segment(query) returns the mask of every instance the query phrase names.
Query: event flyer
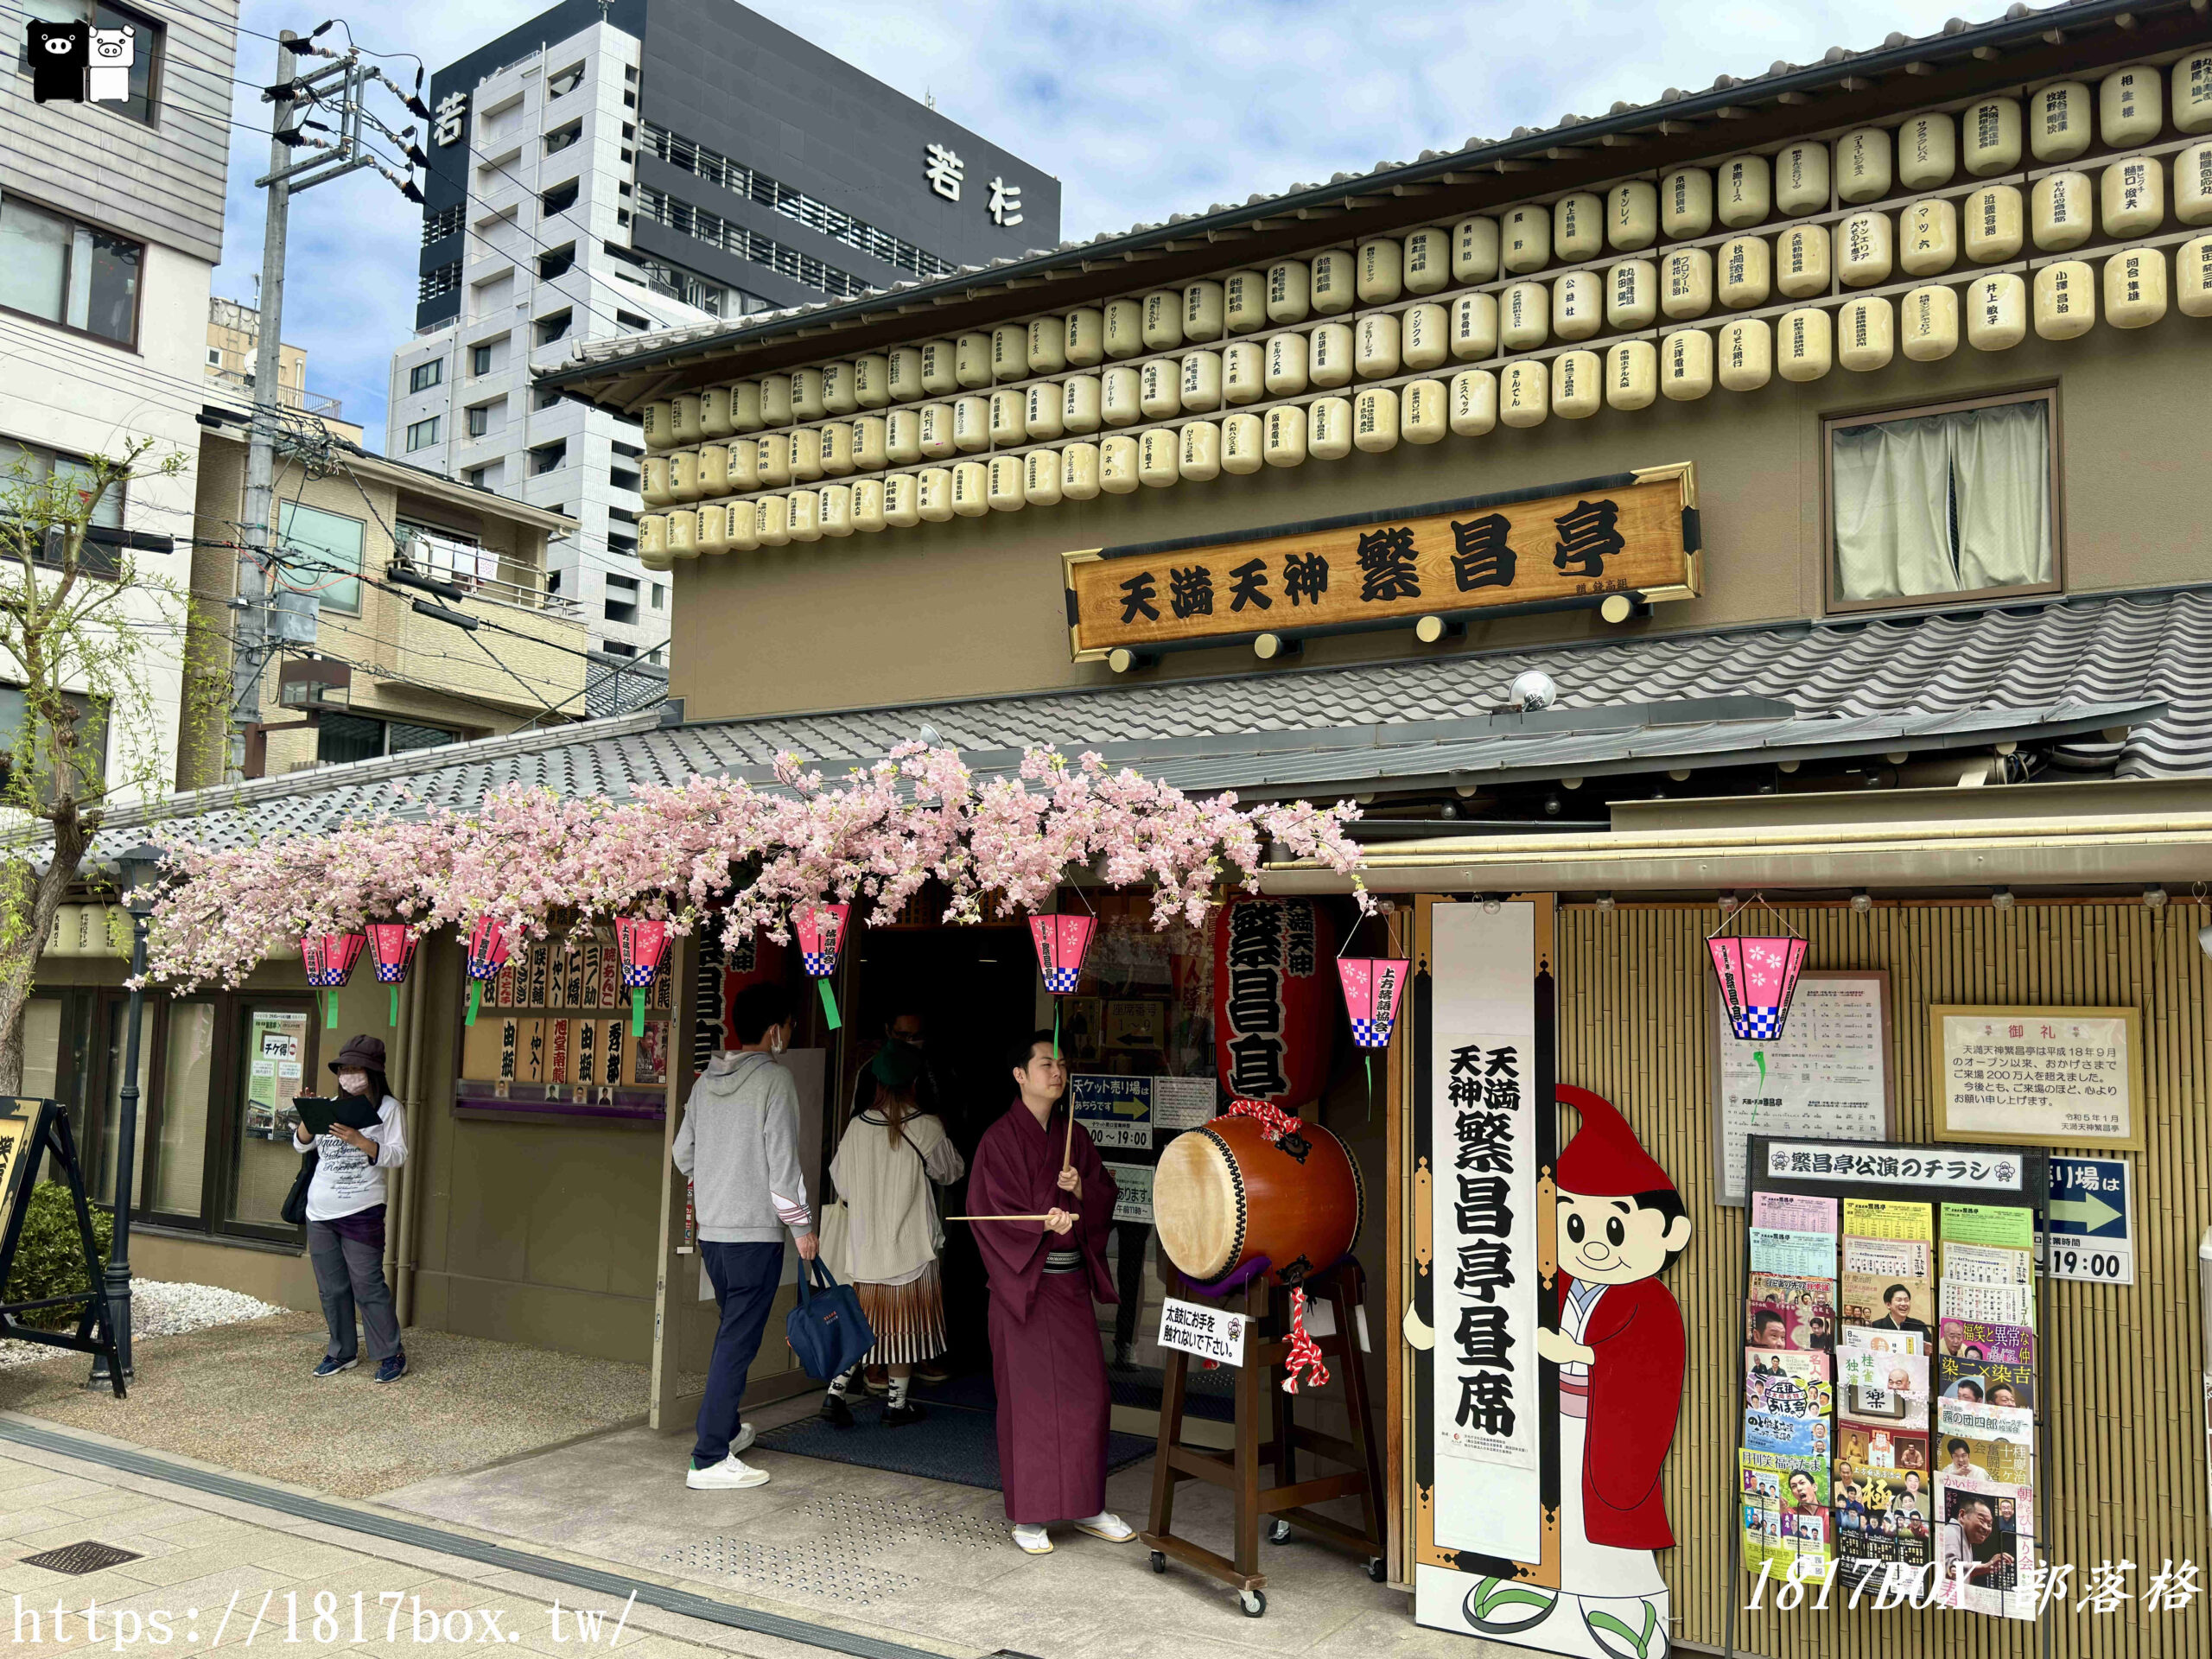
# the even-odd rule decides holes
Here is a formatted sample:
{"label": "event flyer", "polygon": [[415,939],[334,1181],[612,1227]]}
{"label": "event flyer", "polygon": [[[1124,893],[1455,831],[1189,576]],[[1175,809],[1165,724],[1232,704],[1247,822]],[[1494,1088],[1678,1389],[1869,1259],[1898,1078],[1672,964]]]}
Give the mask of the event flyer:
{"label": "event flyer", "polygon": [[1923,1483],[1928,1478],[1930,1452],[1927,1433],[1846,1421],[1838,1427],[1834,1459],[1839,1471],[1848,1470],[1864,1482],[1885,1481],[1895,1485],[1908,1473],[1916,1474]]}
{"label": "event flyer", "polygon": [[1831,1445],[1830,1416],[1834,1403],[1830,1356],[1824,1353],[1777,1351],[1751,1349],[1745,1352],[1745,1379],[1743,1446],[1753,1450],[1812,1457],[1827,1457]]}
{"label": "event flyer", "polygon": [[1754,1195],[1750,1224],[1757,1228],[1811,1233],[1836,1234],[1838,1228],[1839,1201],[1835,1198],[1786,1194],[1764,1192]]}
{"label": "event flyer", "polygon": [[2025,1287],[2032,1285],[2033,1257],[2031,1249],[1971,1244],[1946,1239],[1942,1248],[1942,1278],[1946,1285],[1959,1284],[2007,1285]]}
{"label": "event flyer", "polygon": [[1776,1574],[1785,1574],[1796,1560],[1824,1563],[1829,1557],[1831,1480],[1826,1459],[1744,1449],[1738,1451],[1745,1566],[1756,1575],[1764,1563],[1771,1562]]}
{"label": "event flyer", "polygon": [[1854,1589],[1869,1579],[1878,1586],[1891,1566],[1910,1570],[1924,1567],[1932,1557],[1932,1501],[1925,1490],[1925,1478],[1917,1471],[1847,1469],[1840,1457],[1834,1472],[1834,1548],[1842,1586]]}
{"label": "event flyer", "polygon": [[1834,1234],[1754,1226],[1750,1230],[1751,1271],[1823,1279],[1834,1277],[1837,1246]]}
{"label": "event flyer", "polygon": [[1994,1361],[1960,1358],[1946,1354],[1938,1360],[1937,1388],[1942,1400],[2032,1410],[2037,1402],[2035,1370],[2031,1366]]}
{"label": "event flyer", "polygon": [[1942,1312],[1947,1315],[1967,1321],[2023,1326],[2033,1324],[2033,1294],[2031,1286],[1964,1283],[1946,1281],[1942,1289]]}
{"label": "event flyer", "polygon": [[1853,1348],[1838,1351],[1836,1357],[1840,1409],[1845,1417],[1867,1424],[1926,1432],[1929,1404],[1929,1357],[1877,1354],[1870,1350]]}
{"label": "event flyer", "polygon": [[1942,1207],[1942,1236],[1944,1242],[2031,1251],[2034,1247],[2034,1210],[2022,1205],[1944,1204]]}
{"label": "event flyer", "polygon": [[1934,1241],[1932,1208],[1930,1204],[1902,1200],[1846,1198],[1843,1203],[1843,1232],[1862,1239],[1914,1240],[1930,1242]]}
{"label": "event flyer", "polygon": [[1838,1352],[1851,1350],[1865,1350],[1878,1355],[1932,1355],[1935,1344],[1932,1334],[1925,1336],[1916,1332],[1847,1325],[1839,1328]]}
{"label": "event flyer", "polygon": [[1938,1331],[1941,1352],[1946,1356],[1968,1360],[1994,1360],[2030,1366],[2035,1363],[2035,1336],[2031,1329],[2015,1324],[1947,1317],[1941,1321]]}
{"label": "event flyer", "polygon": [[2039,1599],[2034,1591],[2021,1586],[2019,1568],[2036,1560],[2032,1488],[2025,1484],[1954,1478],[1942,1484],[1936,1558],[1941,1588],[1938,1593],[1944,1605],[1966,1611],[2029,1621],[2035,1619]]}
{"label": "event flyer", "polygon": [[1832,1347],[1835,1324],[1834,1280],[1757,1273],[1751,1274],[1745,1339],[1752,1348],[1824,1351]]}
{"label": "event flyer", "polygon": [[2016,1484],[2031,1484],[2033,1479],[2033,1418],[2031,1411],[1944,1399],[1939,1400],[1934,1459],[1939,1488],[1947,1479],[1994,1480]]}

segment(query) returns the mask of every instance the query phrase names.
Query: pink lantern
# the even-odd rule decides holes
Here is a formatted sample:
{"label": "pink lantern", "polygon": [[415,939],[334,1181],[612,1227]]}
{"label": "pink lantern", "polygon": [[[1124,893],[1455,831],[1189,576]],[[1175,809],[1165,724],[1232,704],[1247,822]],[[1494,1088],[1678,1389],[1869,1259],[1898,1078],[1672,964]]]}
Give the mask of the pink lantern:
{"label": "pink lantern", "polygon": [[466,1024],[474,1025],[483,983],[496,977],[509,956],[510,944],[505,926],[492,917],[480,917],[472,926],[467,944],[466,973],[470,984]]}
{"label": "pink lantern", "polygon": [[1096,925],[1096,918],[1089,915],[1031,916],[1029,926],[1046,990],[1056,997],[1073,994],[1079,982],[1083,965]]}
{"label": "pink lantern", "polygon": [[1733,1037],[1739,1040],[1771,1042],[1782,1037],[1796,983],[1808,948],[1807,940],[1792,933],[1779,935],[1711,936],[1707,942]]}
{"label": "pink lantern", "polygon": [[669,926],[665,921],[623,917],[614,920],[620,959],[623,985],[632,992],[632,1019],[631,1033],[638,1038],[644,1034],[645,991],[653,982],[669,941]]}
{"label": "pink lantern", "polygon": [[[336,989],[347,983],[352,971],[365,944],[365,935],[359,932],[303,935],[299,942],[303,965],[309,987],[324,989]],[[338,1020],[335,998],[327,999],[327,1028],[335,1029]]]}
{"label": "pink lantern", "polygon": [[406,980],[420,940],[410,927],[401,923],[369,924],[365,931],[377,981],[391,987],[390,1024],[397,1030],[398,1024],[397,987]]}
{"label": "pink lantern", "polygon": [[830,1029],[838,1029],[842,1022],[830,982],[846,933],[851,905],[818,901],[794,907],[792,923],[806,972],[817,981]]}
{"label": "pink lantern", "polygon": [[1341,988],[1356,1045],[1363,1049],[1387,1048],[1391,1039],[1409,967],[1409,959],[1340,957],[1338,962]]}

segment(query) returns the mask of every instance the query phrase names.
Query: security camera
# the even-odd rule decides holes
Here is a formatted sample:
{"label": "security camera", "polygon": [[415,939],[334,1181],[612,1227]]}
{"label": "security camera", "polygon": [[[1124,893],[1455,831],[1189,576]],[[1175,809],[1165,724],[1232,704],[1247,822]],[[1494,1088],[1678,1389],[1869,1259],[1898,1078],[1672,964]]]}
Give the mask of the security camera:
{"label": "security camera", "polygon": [[1510,707],[1516,710],[1530,711],[1548,709],[1554,705],[1558,696],[1558,689],[1551,676],[1541,671],[1529,670],[1516,677],[1510,686]]}

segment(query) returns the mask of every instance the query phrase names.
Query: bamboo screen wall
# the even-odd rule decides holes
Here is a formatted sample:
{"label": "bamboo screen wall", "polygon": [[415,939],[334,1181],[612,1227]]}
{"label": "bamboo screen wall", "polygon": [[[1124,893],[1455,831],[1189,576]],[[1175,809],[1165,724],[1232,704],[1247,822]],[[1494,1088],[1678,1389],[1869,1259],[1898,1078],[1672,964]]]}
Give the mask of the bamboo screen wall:
{"label": "bamboo screen wall", "polygon": [[[2045,1615],[2050,1636],[2031,1624],[1911,1610],[1738,1613],[1734,1637],[1741,1651],[1786,1659],[2175,1659],[2212,1653],[2211,1594],[2179,1613],[2148,1613],[2133,1603],[2106,1615],[2073,1611],[2087,1576],[2106,1560],[2136,1563],[2127,1578],[2138,1597],[2164,1561],[2194,1560],[2212,1585],[2196,1251],[2212,1211],[2212,1161],[2208,1161],[2207,959],[2196,944],[2197,906],[2176,903],[2157,912],[2128,903],[1903,905],[1858,914],[1845,907],[1783,907],[1785,917],[1810,940],[1808,969],[1887,969],[1891,972],[1899,1140],[1933,1141],[1928,1007],[1931,1003],[2134,1006],[2144,1016],[2147,1151],[2131,1155],[2136,1172],[2135,1287],[2056,1282],[2042,1370],[2053,1491],[2037,1495],[2050,1559],[2075,1567],[2066,1611]],[[1560,910],[1560,1077],[1612,1099],[1677,1180],[1700,1230],[1669,1278],[1689,1330],[1689,1384],[1666,1480],[1677,1547],[1669,1565],[1681,1640],[1719,1647],[1726,1631],[1737,1407],[1734,1393],[1745,1245],[1745,1211],[1714,1205],[1710,1142],[1713,1031],[1704,937],[1720,923],[1715,906],[1568,907]]]}

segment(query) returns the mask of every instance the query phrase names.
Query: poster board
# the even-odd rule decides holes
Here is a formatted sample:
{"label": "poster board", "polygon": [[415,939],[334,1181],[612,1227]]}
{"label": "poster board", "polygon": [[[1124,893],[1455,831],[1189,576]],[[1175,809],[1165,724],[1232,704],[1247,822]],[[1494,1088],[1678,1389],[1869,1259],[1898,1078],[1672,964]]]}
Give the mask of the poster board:
{"label": "poster board", "polygon": [[1938,1140],[2143,1151],[2143,1046],[2140,1012],[2133,1007],[1931,1004],[1931,1056],[1937,1069],[1934,1103]]}
{"label": "poster board", "polygon": [[1770,1043],[1745,1042],[1732,1038],[1718,991],[1708,982],[1713,1051],[1714,1192],[1717,1205],[1741,1208],[1745,1203],[1745,1161],[1749,1136],[1756,1135],[1879,1142],[1894,1138],[1896,1118],[1890,976],[1887,969],[1806,970],[1799,977],[1783,1036]]}

